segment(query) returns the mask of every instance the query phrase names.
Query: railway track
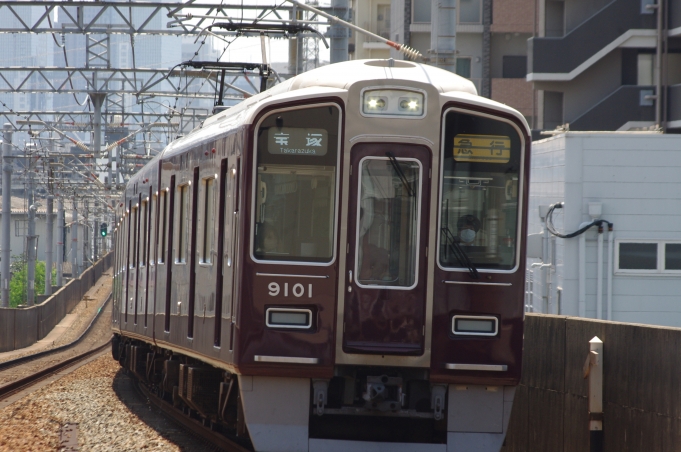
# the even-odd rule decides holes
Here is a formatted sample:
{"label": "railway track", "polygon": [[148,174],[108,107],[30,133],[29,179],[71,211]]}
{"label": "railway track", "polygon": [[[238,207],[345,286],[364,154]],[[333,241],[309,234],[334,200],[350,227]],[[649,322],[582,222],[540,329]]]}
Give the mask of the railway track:
{"label": "railway track", "polygon": [[178,424],[190,434],[204,443],[209,445],[217,450],[228,452],[251,452],[253,451],[231,440],[227,437],[218,432],[214,431],[210,427],[182,412],[166,401],[156,395],[143,384],[140,383],[137,379],[133,378],[133,385],[140,395],[144,397],[172,421]]}
{"label": "railway track", "polygon": [[[104,340],[96,337],[102,335],[101,327],[108,327],[108,319],[102,315],[107,309],[111,298],[110,294],[102,304],[94,318],[80,336],[74,341],[65,345],[9,361],[0,364],[0,381],[10,381],[0,385],[0,402],[23,391],[28,391],[36,384],[87,359],[105,351],[110,343],[112,336],[108,335]],[[96,344],[90,344],[85,340],[95,336]],[[30,365],[30,369],[23,367]]]}

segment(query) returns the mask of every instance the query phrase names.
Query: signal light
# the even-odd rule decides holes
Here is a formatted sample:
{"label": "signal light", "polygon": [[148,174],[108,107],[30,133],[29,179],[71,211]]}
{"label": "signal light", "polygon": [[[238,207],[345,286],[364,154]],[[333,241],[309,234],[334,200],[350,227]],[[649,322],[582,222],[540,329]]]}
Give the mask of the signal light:
{"label": "signal light", "polygon": [[102,237],[106,237],[108,232],[108,226],[106,223],[102,223],[100,226],[100,234]]}

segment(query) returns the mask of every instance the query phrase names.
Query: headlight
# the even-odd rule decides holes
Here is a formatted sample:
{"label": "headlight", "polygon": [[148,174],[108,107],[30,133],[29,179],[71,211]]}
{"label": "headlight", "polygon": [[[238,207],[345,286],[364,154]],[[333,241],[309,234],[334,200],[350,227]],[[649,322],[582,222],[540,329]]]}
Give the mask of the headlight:
{"label": "headlight", "polygon": [[402,117],[421,118],[425,116],[425,102],[426,98],[424,92],[401,89],[375,89],[367,88],[362,91],[362,112],[363,116]]}

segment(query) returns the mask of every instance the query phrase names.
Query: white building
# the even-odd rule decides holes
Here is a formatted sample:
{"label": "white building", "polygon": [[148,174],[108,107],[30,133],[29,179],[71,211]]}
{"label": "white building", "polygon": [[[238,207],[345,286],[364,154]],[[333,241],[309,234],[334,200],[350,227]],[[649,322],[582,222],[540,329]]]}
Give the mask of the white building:
{"label": "white building", "polygon": [[529,234],[542,232],[544,226],[538,213],[552,203],[564,202],[564,208],[555,210],[552,217],[556,229],[564,234],[578,230],[583,223],[599,217],[613,223],[612,249],[609,253],[607,226],[603,235],[600,285],[598,279],[598,232],[595,226],[582,235],[585,239],[584,255],[580,254],[580,237],[565,239],[551,236],[544,260],[552,264],[550,270],[538,267],[530,269],[530,263],[538,264],[540,260],[528,259],[528,278],[533,296],[528,297],[528,310],[629,322],[681,327],[681,136],[641,132],[567,132],[533,143],[530,181]]}

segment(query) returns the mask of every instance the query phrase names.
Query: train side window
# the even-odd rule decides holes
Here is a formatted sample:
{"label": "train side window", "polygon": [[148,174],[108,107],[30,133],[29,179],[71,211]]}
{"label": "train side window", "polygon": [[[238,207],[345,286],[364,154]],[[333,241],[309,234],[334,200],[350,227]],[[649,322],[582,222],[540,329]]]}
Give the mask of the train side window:
{"label": "train side window", "polygon": [[158,263],[165,263],[166,243],[166,237],[167,215],[167,193],[165,190],[161,190],[159,194],[159,206],[160,214],[159,212],[160,232],[160,240],[158,244],[159,250],[159,254]]}
{"label": "train side window", "polygon": [[187,237],[189,210],[188,212],[189,192],[189,184],[178,186],[178,225],[177,229],[178,235],[176,253],[176,263],[186,263],[187,255]]}
{"label": "train side window", "polygon": [[138,207],[133,207],[131,214],[131,222],[130,226],[131,232],[131,245],[129,248],[130,257],[129,255],[130,268],[136,268],[136,260],[137,238],[137,234],[138,226],[137,228],[138,214]]}
{"label": "train side window", "polygon": [[466,113],[452,108],[445,113],[442,146],[442,162],[440,178],[441,203],[439,207],[439,241],[438,264],[443,269],[468,271],[471,265],[478,269],[496,271],[513,271],[518,264],[517,244],[521,217],[519,213],[519,196],[522,192],[521,177],[523,141],[518,129],[510,122],[489,116]]}
{"label": "train side window", "polygon": [[149,262],[149,265],[154,265],[155,261],[154,257],[155,249],[155,245],[157,241],[157,226],[156,228],[157,220],[156,222],[157,213],[156,209],[157,203],[157,195],[153,194],[150,201],[149,206],[149,229],[150,227],[149,236],[149,242],[147,247],[148,251],[148,255],[145,261]]}
{"label": "train side window", "polygon": [[139,265],[141,267],[146,267],[146,255],[148,235],[148,200],[144,200],[141,204],[140,213],[140,220],[141,224],[139,246],[142,248],[138,251]]}
{"label": "train side window", "polygon": [[200,262],[204,264],[208,264],[212,263],[214,222],[215,182],[215,178],[211,177],[203,180],[203,230],[202,232],[203,236],[201,252],[201,258]]}
{"label": "train side window", "polygon": [[254,212],[251,247],[251,252],[254,260],[327,264],[333,261],[335,253],[339,143],[341,113],[337,105],[324,105],[273,112],[261,121],[257,130],[256,171],[253,192]]}

